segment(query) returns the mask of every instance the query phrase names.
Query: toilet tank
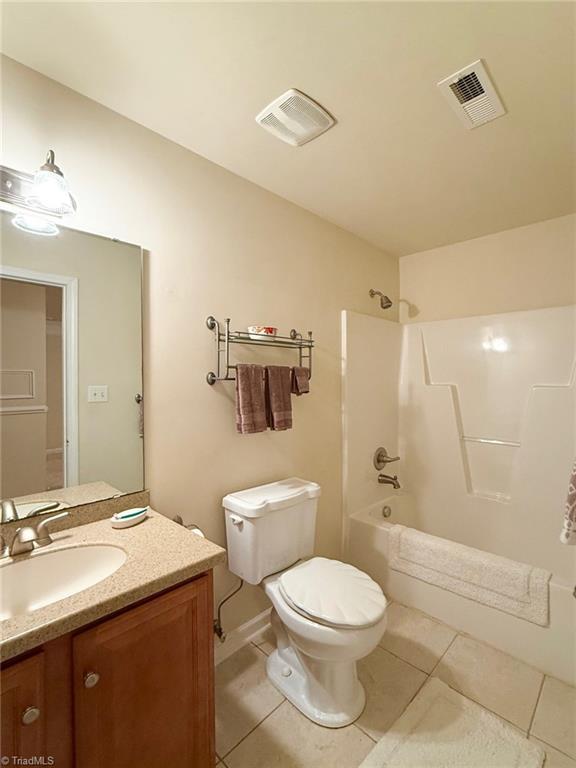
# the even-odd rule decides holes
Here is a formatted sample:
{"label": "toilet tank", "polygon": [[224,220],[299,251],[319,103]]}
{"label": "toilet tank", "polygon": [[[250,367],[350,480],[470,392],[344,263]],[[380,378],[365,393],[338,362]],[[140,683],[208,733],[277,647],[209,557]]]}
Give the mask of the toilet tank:
{"label": "toilet tank", "polygon": [[223,498],[226,521],[226,530],[229,570],[249,583],[258,584],[267,576],[288,567],[300,559],[313,555],[317,504],[321,491],[319,484],[295,477],[229,494]]}

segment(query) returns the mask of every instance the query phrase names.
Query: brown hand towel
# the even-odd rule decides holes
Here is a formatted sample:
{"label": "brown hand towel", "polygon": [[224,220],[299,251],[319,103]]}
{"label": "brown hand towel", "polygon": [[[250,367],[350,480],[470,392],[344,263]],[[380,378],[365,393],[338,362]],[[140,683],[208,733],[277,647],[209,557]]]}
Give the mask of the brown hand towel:
{"label": "brown hand towel", "polygon": [[292,368],[291,385],[291,393],[298,396],[310,392],[309,383],[309,369],[301,366],[296,366]]}
{"label": "brown hand towel", "polygon": [[265,383],[264,370],[262,366],[249,364],[238,364],[236,368],[236,426],[238,433],[247,434],[266,431],[267,427],[266,410]]}
{"label": "brown hand towel", "polygon": [[266,366],[266,392],[267,414],[268,426],[275,431],[285,430],[292,428],[291,388],[291,372],[290,368],[282,366]]}

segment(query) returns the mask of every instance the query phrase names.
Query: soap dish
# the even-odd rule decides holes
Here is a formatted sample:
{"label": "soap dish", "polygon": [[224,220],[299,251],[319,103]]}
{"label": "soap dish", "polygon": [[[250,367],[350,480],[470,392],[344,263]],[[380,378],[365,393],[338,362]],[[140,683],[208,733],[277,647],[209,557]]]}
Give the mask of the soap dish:
{"label": "soap dish", "polygon": [[135,508],[116,513],[110,518],[111,522],[113,528],[126,528],[131,527],[143,521],[148,515],[148,507],[142,508]]}

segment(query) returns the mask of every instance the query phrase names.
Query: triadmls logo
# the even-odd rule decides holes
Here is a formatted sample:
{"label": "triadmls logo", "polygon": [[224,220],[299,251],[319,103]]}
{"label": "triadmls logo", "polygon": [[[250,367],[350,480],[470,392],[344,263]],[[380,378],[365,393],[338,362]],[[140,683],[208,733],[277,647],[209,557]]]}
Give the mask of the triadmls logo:
{"label": "triadmls logo", "polygon": [[0,764],[3,766],[51,766],[55,765],[55,758],[51,756],[39,755],[34,755],[29,757],[17,756],[2,756],[0,759]]}

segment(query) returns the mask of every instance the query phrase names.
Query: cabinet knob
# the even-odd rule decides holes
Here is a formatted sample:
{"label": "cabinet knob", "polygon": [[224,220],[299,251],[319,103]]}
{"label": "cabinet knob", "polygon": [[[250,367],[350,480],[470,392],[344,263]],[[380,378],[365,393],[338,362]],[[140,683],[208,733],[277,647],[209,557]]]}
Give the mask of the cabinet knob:
{"label": "cabinet knob", "polygon": [[40,714],[40,708],[33,706],[29,706],[23,712],[21,720],[23,725],[28,725],[32,724],[39,718]]}
{"label": "cabinet knob", "polygon": [[84,677],[84,686],[89,689],[94,687],[98,684],[100,677],[99,673],[93,672],[88,672]]}

